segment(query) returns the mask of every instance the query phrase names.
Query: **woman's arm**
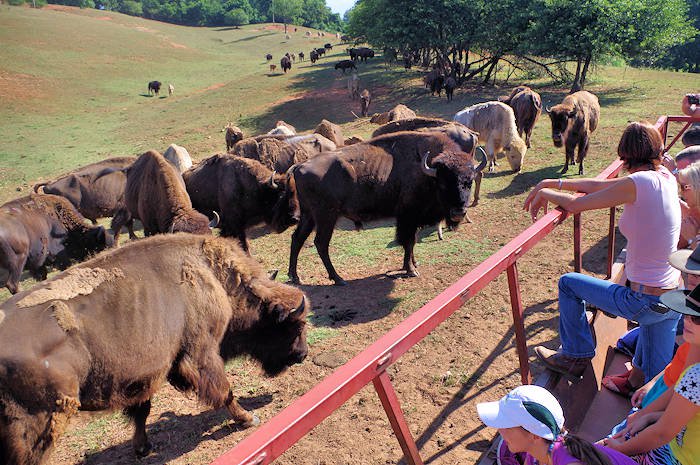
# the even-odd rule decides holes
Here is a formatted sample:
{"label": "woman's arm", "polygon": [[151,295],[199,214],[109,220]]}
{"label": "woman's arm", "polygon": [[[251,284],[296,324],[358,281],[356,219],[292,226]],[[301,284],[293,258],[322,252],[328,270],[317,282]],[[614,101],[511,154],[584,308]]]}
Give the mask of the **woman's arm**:
{"label": "woman's arm", "polygon": [[535,188],[527,197],[523,209],[530,212],[534,222],[537,218],[538,212],[542,209],[546,215],[548,202],[552,202],[571,213],[610,207],[634,202],[636,198],[636,188],[633,180],[626,177],[612,180],[607,187],[581,197],[548,188]]}
{"label": "woman's arm", "polygon": [[677,434],[696,414],[700,413],[700,407],[689,400],[674,392],[668,407],[657,421],[639,432],[636,436],[632,436],[629,440],[611,438],[604,441],[604,444],[629,456],[647,452],[669,443]]}

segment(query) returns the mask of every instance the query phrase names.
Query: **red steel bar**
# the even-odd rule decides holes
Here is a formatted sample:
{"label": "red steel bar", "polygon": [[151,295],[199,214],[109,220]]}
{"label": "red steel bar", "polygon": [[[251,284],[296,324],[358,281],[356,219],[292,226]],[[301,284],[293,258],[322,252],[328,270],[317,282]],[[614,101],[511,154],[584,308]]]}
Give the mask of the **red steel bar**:
{"label": "red steel bar", "polygon": [[[565,212],[556,208],[545,215],[476,267],[330,375],[242,441],[238,445],[211,463],[217,465],[231,464],[254,465],[268,464],[284,452],[370,382],[374,384],[386,408],[385,400],[390,402],[387,413],[391,422],[400,418],[405,423],[393,388],[383,380],[386,368],[399,358],[463,305],[469,299],[486,286],[504,271],[508,270],[509,287],[514,311],[514,326],[522,325],[522,306],[517,279],[516,261],[546,236],[569,215]],[[607,179],[617,176],[622,167],[621,161],[617,160],[599,174],[596,179]],[[529,377],[527,351],[518,347],[520,364]],[[524,327],[521,338],[516,335],[517,346],[524,342]],[[688,121],[682,117],[668,117],[674,121]],[[404,450],[408,459],[413,452]],[[408,441],[402,447],[410,447]],[[396,436],[409,437],[401,433]],[[400,429],[406,427],[396,424]],[[391,395],[396,401],[390,401]]]}
{"label": "red steel bar", "polygon": [[386,371],[382,371],[378,376],[373,379],[373,383],[395,434],[399,442],[407,462],[411,465],[423,465],[417,446],[411,434],[400,406],[399,400],[389,378]]}
{"label": "red steel bar", "polygon": [[515,262],[507,268],[507,274],[514,325],[514,330],[516,338],[516,346],[519,358],[519,362],[521,375],[521,380],[523,384],[531,384],[531,374],[529,368],[529,362],[527,350],[527,339],[525,333],[523,314],[524,314],[524,307],[522,302],[518,278],[517,264]]}
{"label": "red steel bar", "polygon": [[573,215],[574,222],[573,229],[574,255],[574,271],[580,273],[582,268],[581,241],[581,213],[577,213]]}
{"label": "red steel bar", "polygon": [[608,259],[607,266],[607,274],[605,279],[607,280],[611,278],[612,274],[613,258],[615,242],[616,212],[616,207],[610,208],[609,219],[608,249],[607,254]]}

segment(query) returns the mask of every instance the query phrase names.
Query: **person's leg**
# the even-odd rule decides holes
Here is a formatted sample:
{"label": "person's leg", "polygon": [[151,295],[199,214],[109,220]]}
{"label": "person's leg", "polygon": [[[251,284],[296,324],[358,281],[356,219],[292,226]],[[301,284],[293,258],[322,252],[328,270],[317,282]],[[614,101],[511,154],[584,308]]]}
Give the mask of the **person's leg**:
{"label": "person's leg", "polygon": [[676,327],[680,314],[670,311],[664,314],[658,313],[650,308],[639,316],[640,334],[632,365],[641,368],[644,375],[644,382],[647,382],[663,370],[672,359],[675,341]]}

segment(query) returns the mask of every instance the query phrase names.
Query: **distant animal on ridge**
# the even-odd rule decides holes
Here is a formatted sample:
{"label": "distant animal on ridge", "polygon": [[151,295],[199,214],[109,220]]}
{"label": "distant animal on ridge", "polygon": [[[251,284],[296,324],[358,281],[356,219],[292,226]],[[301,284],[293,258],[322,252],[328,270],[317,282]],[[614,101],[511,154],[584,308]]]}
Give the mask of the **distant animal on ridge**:
{"label": "distant animal on ridge", "polygon": [[[579,163],[579,175],[584,175],[584,161],[589,148],[590,135],[596,130],[600,116],[600,109],[598,98],[593,94],[586,91],[579,91],[565,97],[561,103],[546,109],[550,117],[552,125],[552,139],[555,146],[560,147],[565,146],[565,163],[561,173],[566,173],[570,164]],[[574,152],[578,146],[578,153],[574,161]]]}
{"label": "distant animal on ridge", "polygon": [[360,80],[358,75],[356,71],[353,71],[351,76],[348,78],[347,85],[350,98],[354,100],[359,98],[360,93],[359,89],[360,85]]}
{"label": "distant animal on ridge", "polygon": [[319,55],[317,51],[316,50],[312,50],[310,53],[310,59],[313,65],[319,58]]}
{"label": "distant animal on ridge", "polygon": [[270,73],[274,73],[276,71],[276,67],[278,67],[274,64],[270,64],[269,67]]}
{"label": "distant animal on ridge", "polygon": [[169,84],[168,87],[169,96],[172,96],[175,88],[173,84]]}
{"label": "distant animal on ridge", "polygon": [[305,57],[305,55],[303,51],[300,51],[298,54],[298,56],[300,60],[300,61],[304,61]]}
{"label": "distant animal on ridge", "polygon": [[273,58],[272,54],[269,54],[269,52],[266,56],[266,60],[269,62]]}
{"label": "distant animal on ridge", "polygon": [[292,64],[291,60],[288,56],[284,56],[280,61],[280,65],[285,74],[286,72],[292,68]]}
{"label": "distant animal on ridge", "polygon": [[157,81],[150,81],[148,84],[148,90],[150,96],[154,93],[157,97],[161,86],[161,82]]}

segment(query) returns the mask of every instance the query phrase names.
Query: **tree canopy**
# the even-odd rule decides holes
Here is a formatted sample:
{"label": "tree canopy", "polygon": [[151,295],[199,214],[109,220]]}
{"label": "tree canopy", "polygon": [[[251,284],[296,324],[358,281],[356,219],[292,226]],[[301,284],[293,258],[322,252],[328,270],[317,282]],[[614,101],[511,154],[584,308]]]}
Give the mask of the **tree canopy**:
{"label": "tree canopy", "polygon": [[[500,0],[496,2],[481,0],[361,0],[347,13],[348,33],[379,48],[395,48],[425,65],[436,64],[455,74],[461,81],[485,73],[485,81],[489,80],[495,67],[504,60],[516,67],[534,67],[542,70],[554,78],[571,82],[573,91],[583,88],[589,67],[607,57],[619,57],[627,61],[657,59],[674,47],[684,47],[697,33],[692,20],[698,25],[698,0]],[[566,64],[576,63],[576,72],[572,74]]]}

